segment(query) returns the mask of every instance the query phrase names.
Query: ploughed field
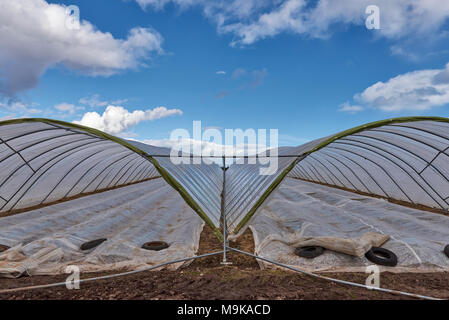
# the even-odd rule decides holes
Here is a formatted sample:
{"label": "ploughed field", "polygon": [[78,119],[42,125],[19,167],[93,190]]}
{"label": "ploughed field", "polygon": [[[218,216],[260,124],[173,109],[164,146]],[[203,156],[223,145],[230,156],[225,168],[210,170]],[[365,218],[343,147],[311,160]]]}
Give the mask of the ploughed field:
{"label": "ploughed field", "polygon": [[[80,284],[80,290],[68,290],[65,286],[59,287],[0,294],[0,299],[13,299],[17,300],[28,299],[74,299],[79,300],[94,299],[255,299],[413,299],[407,297],[352,287],[314,278],[286,270],[260,270],[256,259],[235,253],[228,253],[228,260],[234,263],[229,266],[220,265],[221,255],[195,260],[188,266],[176,271],[150,271],[122,277]],[[449,299],[449,273],[405,273],[401,274],[381,273],[381,287],[430,296]],[[24,277],[17,279],[0,279],[0,289],[11,288],[65,281],[66,275],[42,276]],[[206,225],[201,236],[199,254],[222,250],[221,244]],[[251,231],[247,230],[233,246],[251,253],[255,250]],[[368,275],[363,273],[326,273],[325,275],[348,281],[363,283]],[[81,279],[107,274],[81,274]]]}

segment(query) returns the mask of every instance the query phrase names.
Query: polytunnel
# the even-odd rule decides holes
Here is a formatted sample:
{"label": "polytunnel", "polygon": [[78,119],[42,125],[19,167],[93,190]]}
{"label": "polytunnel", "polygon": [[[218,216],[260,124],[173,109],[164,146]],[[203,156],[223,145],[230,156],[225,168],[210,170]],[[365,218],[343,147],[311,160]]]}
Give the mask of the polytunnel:
{"label": "polytunnel", "polygon": [[[170,150],[115,137],[94,129],[60,121],[45,119],[19,119],[0,122],[0,244],[7,249],[0,256],[0,275],[13,276],[24,274],[53,274],[63,272],[65,266],[75,261],[86,271],[134,269],[195,256],[204,224],[208,224],[220,239],[225,230],[233,240],[249,228],[254,235],[255,254],[290,265],[299,266],[313,270],[350,270],[370,264],[360,253],[375,245],[388,247],[399,254],[399,267],[447,270],[449,261],[441,249],[449,239],[449,219],[447,215],[449,196],[449,119],[433,117],[409,117],[384,120],[364,125],[296,147],[282,147],[257,156],[277,159],[276,169],[272,174],[262,175],[259,170],[267,165],[255,162],[234,163],[225,169],[215,163],[174,164],[170,158]],[[294,254],[294,249],[304,243],[323,246],[328,249],[323,255],[313,260],[304,259]],[[170,244],[167,249],[156,252],[142,249],[141,244],[152,239]],[[79,249],[82,244],[94,239],[103,240],[100,245],[86,252]],[[260,263],[261,267],[268,267],[269,263]]]}

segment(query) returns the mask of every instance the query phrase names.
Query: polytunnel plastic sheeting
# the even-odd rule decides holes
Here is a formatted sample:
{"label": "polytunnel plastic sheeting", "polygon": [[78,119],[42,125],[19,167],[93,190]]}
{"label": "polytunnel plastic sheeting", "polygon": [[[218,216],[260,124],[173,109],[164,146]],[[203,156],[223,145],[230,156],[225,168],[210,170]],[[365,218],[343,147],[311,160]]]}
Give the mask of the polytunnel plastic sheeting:
{"label": "polytunnel plastic sheeting", "polygon": [[[0,218],[0,244],[12,247],[7,251],[0,254],[0,276],[11,277],[26,273],[31,275],[64,273],[67,265],[77,265],[82,272],[132,270],[148,267],[175,260],[194,256],[198,248],[200,235],[205,222],[184,202],[180,195],[163,180],[159,178],[57,204],[11,216]],[[170,247],[160,251],[152,251],[141,249],[142,244],[150,241],[166,241]],[[85,251],[79,250],[82,243],[101,238],[107,238],[105,242],[93,249]],[[177,263],[169,268],[176,268],[184,264]]]}
{"label": "polytunnel plastic sheeting", "polygon": [[[249,164],[249,159],[243,164],[233,163],[226,171],[224,212],[226,216],[228,231],[234,233],[242,231],[264,200],[275,188],[288,172],[295,177],[413,203],[417,203],[447,209],[448,188],[446,186],[448,173],[446,160],[448,143],[447,137],[440,132],[447,131],[448,124],[439,120],[416,118],[399,118],[369,124],[310,142],[298,147],[283,147],[278,149],[277,166],[275,172],[269,175],[262,175],[260,170],[267,167],[268,163]],[[168,157],[160,158],[154,158],[175,178],[212,221],[215,226],[220,225],[220,216],[223,173],[218,165],[174,165]],[[156,154],[162,152],[150,146],[134,144],[149,154]]]}
{"label": "polytunnel plastic sheeting", "polygon": [[[144,151],[158,162],[158,164],[166,170],[180,185],[207,216],[215,227],[219,227],[221,219],[221,195],[223,187],[223,173],[221,168],[215,163],[208,164],[199,158],[193,159],[189,157],[177,158],[177,160],[183,160],[187,162],[177,164],[169,157],[170,153],[170,149],[166,148],[157,147],[134,141],[127,141],[131,144]],[[195,161],[202,161],[197,165]],[[165,157],[156,157],[158,155]]]}
{"label": "polytunnel plastic sheeting", "polygon": [[[449,196],[448,178],[448,119],[419,117],[390,119],[361,126],[296,147],[283,147],[278,150],[280,157],[263,160],[277,161],[276,171],[269,175],[263,175],[260,170],[268,167],[270,163],[242,164],[233,164],[225,172],[225,186],[223,190],[223,172],[217,164],[196,163],[187,157],[188,164],[175,164],[169,156],[171,150],[147,145],[133,141],[124,141],[95,130],[58,121],[42,119],[24,119],[0,123],[0,165],[4,177],[0,182],[0,212],[7,211],[49,203],[81,194],[110,188],[161,176],[180,193],[184,200],[216,231],[221,222],[221,210],[226,214],[228,231],[235,234],[242,231],[254,215],[257,209],[288,173],[295,177],[404,201],[447,209]],[[225,198],[223,208],[221,203],[223,193]]]}
{"label": "polytunnel plastic sheeting", "polygon": [[45,120],[17,120],[0,123],[0,215],[6,215],[11,211],[43,205],[82,194],[94,192],[141,181],[160,176],[156,169],[148,159],[123,145],[107,138],[69,124],[65,125],[61,122]]}
{"label": "polytunnel plastic sheeting", "polygon": [[320,183],[416,204],[447,210],[449,205],[449,123],[439,121],[428,120],[424,121],[399,122],[371,128],[340,137],[322,148],[310,154],[293,168],[289,176]]}
{"label": "polytunnel plastic sheeting", "polygon": [[[226,214],[228,231],[232,232],[240,230],[244,223],[243,219],[250,216],[261,202],[263,195],[269,191],[273,184],[285,170],[289,166],[298,158],[294,157],[267,158],[261,163],[259,158],[255,164],[248,164],[248,160],[242,164],[232,164],[225,172],[225,193],[224,213]],[[193,163],[200,158],[192,159],[187,155],[184,159],[190,164],[175,164],[170,157],[170,149],[157,147],[134,141],[127,141],[145,152],[156,160],[160,166],[166,170],[168,174],[174,178],[202,210],[216,227],[221,226],[221,206],[223,187],[223,169],[214,162],[208,164],[203,161],[199,164]],[[275,170],[271,175],[262,175],[260,170],[269,167],[269,161],[276,161]],[[290,155],[292,150],[297,152],[297,148],[284,147],[278,150],[279,155]]]}
{"label": "polytunnel plastic sheeting", "polygon": [[[368,233],[388,235],[390,239],[381,246],[392,251],[398,256],[398,267],[379,267],[383,270],[394,272],[408,271],[412,272],[449,271],[449,259],[442,250],[449,242],[449,216],[415,209],[393,204],[384,200],[356,194],[342,190],[287,177],[258,210],[257,214],[249,226],[253,233],[255,241],[255,254],[278,262],[312,271],[365,271],[366,266],[374,264],[363,256],[357,257],[326,249],[323,254],[313,259],[302,258],[294,254],[297,241],[304,238],[317,239],[324,237],[332,237],[336,239],[356,239]],[[260,262],[262,267],[274,267],[268,263]]]}
{"label": "polytunnel plastic sheeting", "polygon": [[[232,164],[226,172],[226,183],[225,210],[229,231],[238,235],[243,232],[244,228],[253,217],[258,208],[290,171],[294,164],[301,161],[305,154],[328,139],[333,136],[330,136],[314,140],[297,147],[281,147],[276,150],[269,151],[260,155],[264,161],[257,160],[255,164],[243,163],[245,164]],[[274,172],[268,175],[262,175],[260,170],[268,168],[273,160],[277,161]],[[273,157],[268,156],[273,155]]]}
{"label": "polytunnel plastic sheeting", "polygon": [[[224,211],[226,215],[227,225],[230,232],[239,232],[246,224],[250,219],[259,205],[263,202],[264,198],[270,193],[275,186],[277,182],[282,180],[282,175],[290,164],[296,161],[297,157],[295,156],[291,157],[281,157],[263,158],[263,162],[258,158],[256,164],[233,164],[226,170],[225,199],[225,206]],[[291,148],[281,148],[276,152],[280,155],[292,155]],[[262,174],[260,170],[267,170],[270,166],[270,162],[274,169],[271,174],[267,175]]]}

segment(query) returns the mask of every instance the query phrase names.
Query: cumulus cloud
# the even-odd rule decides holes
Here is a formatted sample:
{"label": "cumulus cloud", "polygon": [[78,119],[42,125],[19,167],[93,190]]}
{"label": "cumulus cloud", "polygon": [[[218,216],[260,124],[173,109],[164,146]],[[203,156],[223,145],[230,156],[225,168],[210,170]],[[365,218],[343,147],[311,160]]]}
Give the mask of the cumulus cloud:
{"label": "cumulus cloud", "polygon": [[76,109],[75,105],[66,103],[62,103],[55,105],[55,109],[60,111],[63,112],[67,112],[71,114],[74,114]]}
{"label": "cumulus cloud", "polygon": [[93,94],[93,95],[85,97],[79,99],[79,103],[82,105],[88,106],[92,108],[103,107],[107,106],[108,105],[122,105],[127,102],[128,102],[128,99],[119,99],[111,101],[100,98],[100,94]]}
{"label": "cumulus cloud", "polygon": [[[449,63],[444,69],[429,69],[410,72],[396,76],[384,82],[380,81],[367,88],[361,93],[355,95],[354,100],[359,104],[366,107],[391,112],[407,110],[416,111],[425,110],[449,104]],[[342,106],[349,111],[352,106]]]}
{"label": "cumulus cloud", "polygon": [[338,24],[364,26],[366,17],[365,10],[367,6],[375,4],[380,8],[381,30],[376,30],[376,34],[392,39],[396,39],[411,36],[433,35],[439,33],[449,16],[449,2],[437,0],[378,0],[374,2],[370,0],[319,0],[315,1],[301,0],[135,0],[144,8],[150,7],[160,9],[170,2],[182,8],[195,7],[201,7],[205,16],[211,19],[217,26],[218,31],[222,33],[232,33],[235,37],[232,45],[247,45],[268,37],[273,37],[281,33],[292,33],[315,37],[327,37],[334,26]]}
{"label": "cumulus cloud", "polygon": [[57,65],[62,65],[69,69],[95,76],[108,76],[121,71],[135,68],[144,65],[151,52],[162,53],[162,38],[159,33],[151,29],[138,27],[130,30],[127,39],[115,39],[110,33],[98,31],[90,22],[82,20],[78,29],[71,29],[66,27],[67,14],[65,6],[57,4],[50,4],[43,0],[24,0],[18,1],[0,0],[0,65],[0,94],[10,97],[21,91],[36,87],[40,78],[48,68]]}
{"label": "cumulus cloud", "polygon": [[[79,100],[80,105],[81,104],[90,106],[91,108],[98,107],[103,107],[107,105],[108,105],[108,101],[102,100],[101,100],[99,95],[97,94],[95,94],[89,97],[84,97]],[[121,103],[116,103],[119,104]]]}
{"label": "cumulus cloud", "polygon": [[175,115],[182,115],[182,111],[179,109],[168,109],[162,106],[152,109],[144,110],[137,110],[130,112],[123,107],[109,105],[102,115],[96,112],[89,112],[85,113],[80,121],[74,121],[74,123],[94,128],[112,134],[120,134],[140,123],[144,121],[151,121]]}
{"label": "cumulus cloud", "polygon": [[13,113],[9,115],[14,118],[16,114],[19,114],[21,118],[22,117],[30,116],[42,113],[42,110],[36,108],[37,105],[33,103],[26,103],[19,101],[11,101],[8,103],[4,103],[0,102],[0,111],[6,111],[11,113]]}
{"label": "cumulus cloud", "polygon": [[339,107],[339,111],[342,112],[355,113],[363,110],[365,109],[361,106],[357,105],[352,105],[348,102],[346,102]]}

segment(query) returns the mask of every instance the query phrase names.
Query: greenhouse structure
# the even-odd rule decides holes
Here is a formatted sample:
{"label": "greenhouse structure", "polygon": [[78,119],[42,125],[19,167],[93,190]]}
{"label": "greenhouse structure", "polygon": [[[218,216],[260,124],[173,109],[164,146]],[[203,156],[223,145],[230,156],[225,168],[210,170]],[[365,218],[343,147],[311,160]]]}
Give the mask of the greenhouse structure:
{"label": "greenhouse structure", "polygon": [[[398,263],[380,266],[393,272],[411,271],[449,271],[449,119],[434,117],[409,117],[378,121],[357,127],[295,147],[282,147],[277,150],[278,168],[274,175],[260,175],[261,164],[234,163],[227,167],[216,164],[173,164],[170,159],[170,150],[116,137],[94,129],[60,121],[45,119],[17,119],[0,122],[0,277],[65,273],[66,266],[76,264],[84,271],[137,270],[164,265],[176,269],[197,255],[200,235],[206,223],[224,244],[224,255],[233,241],[249,228],[254,236],[255,252],[261,268],[272,268],[274,262],[309,272],[330,271],[360,271],[372,263],[365,255],[372,248],[383,248],[395,254]],[[159,241],[168,245],[161,250],[147,250],[141,246],[150,241]],[[324,248],[319,252],[311,252],[298,256],[298,248]]]}

